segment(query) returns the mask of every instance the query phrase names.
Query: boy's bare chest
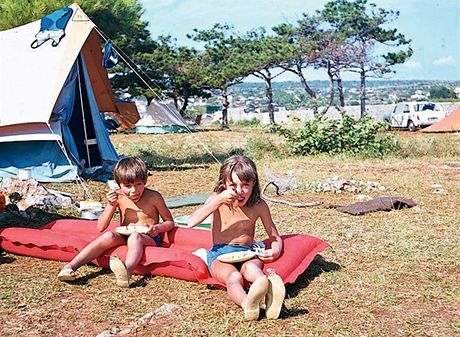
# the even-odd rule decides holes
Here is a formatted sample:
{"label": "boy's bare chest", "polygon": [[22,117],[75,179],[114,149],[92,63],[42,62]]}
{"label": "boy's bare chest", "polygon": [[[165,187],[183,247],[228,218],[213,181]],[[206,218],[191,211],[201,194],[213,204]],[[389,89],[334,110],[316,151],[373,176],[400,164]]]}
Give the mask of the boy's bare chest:
{"label": "boy's bare chest", "polygon": [[147,224],[153,224],[158,223],[159,217],[158,213],[155,207],[149,206],[151,207],[147,207],[142,203],[136,204],[128,200],[119,204],[120,212],[121,212],[120,216],[122,220],[123,224],[135,223],[139,222]]}

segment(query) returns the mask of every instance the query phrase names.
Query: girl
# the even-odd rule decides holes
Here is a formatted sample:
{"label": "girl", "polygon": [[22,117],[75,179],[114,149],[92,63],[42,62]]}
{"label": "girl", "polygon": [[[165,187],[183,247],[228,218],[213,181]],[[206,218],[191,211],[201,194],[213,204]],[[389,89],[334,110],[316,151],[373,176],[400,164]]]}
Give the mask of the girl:
{"label": "girl", "polygon": [[[243,308],[246,320],[257,320],[259,316],[259,307],[261,300],[265,298],[267,318],[278,318],[285,295],[284,283],[278,275],[274,274],[267,277],[262,270],[264,261],[272,261],[278,259],[283,249],[283,242],[272,220],[270,211],[265,201],[261,197],[258,174],[255,164],[250,158],[240,155],[236,155],[225,160],[220,169],[219,178],[213,193],[202,207],[196,210],[189,218],[188,227],[195,227],[212,213],[212,234],[213,246],[207,254],[207,264],[212,276],[226,285],[227,291],[230,299]],[[230,263],[222,262],[217,258],[224,254],[243,251],[251,251],[254,241],[256,221],[260,218],[271,242],[271,248],[258,252],[256,257],[241,263]],[[244,289],[244,279],[252,284],[247,294]]]}

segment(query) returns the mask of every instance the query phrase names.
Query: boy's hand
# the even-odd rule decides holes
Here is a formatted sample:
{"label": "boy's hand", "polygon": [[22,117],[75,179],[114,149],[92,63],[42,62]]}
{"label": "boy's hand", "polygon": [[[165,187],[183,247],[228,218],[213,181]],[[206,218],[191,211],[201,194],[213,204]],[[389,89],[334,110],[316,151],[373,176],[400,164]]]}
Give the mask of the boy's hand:
{"label": "boy's hand", "polygon": [[110,190],[106,195],[108,202],[111,206],[117,206],[118,204],[118,193],[114,190]]}
{"label": "boy's hand", "polygon": [[156,225],[148,225],[149,229],[147,233],[147,235],[151,236],[152,237],[158,235],[160,233],[159,229],[160,229],[158,224],[154,224]]}

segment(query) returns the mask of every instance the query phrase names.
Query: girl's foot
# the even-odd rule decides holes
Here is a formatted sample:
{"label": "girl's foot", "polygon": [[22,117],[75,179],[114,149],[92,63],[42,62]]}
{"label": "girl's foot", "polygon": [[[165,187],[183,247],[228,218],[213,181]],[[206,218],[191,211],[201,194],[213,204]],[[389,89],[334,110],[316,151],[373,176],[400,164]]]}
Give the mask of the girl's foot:
{"label": "girl's foot", "polygon": [[284,283],[280,276],[276,274],[273,269],[273,271],[269,271],[268,282],[268,290],[265,298],[266,310],[266,317],[269,319],[277,319],[279,316],[285,296],[285,288]]}
{"label": "girl's foot", "polygon": [[243,306],[246,321],[247,320],[257,320],[259,317],[260,303],[264,298],[267,293],[268,287],[268,281],[267,276],[262,276],[255,281],[251,286],[247,295],[247,299]]}

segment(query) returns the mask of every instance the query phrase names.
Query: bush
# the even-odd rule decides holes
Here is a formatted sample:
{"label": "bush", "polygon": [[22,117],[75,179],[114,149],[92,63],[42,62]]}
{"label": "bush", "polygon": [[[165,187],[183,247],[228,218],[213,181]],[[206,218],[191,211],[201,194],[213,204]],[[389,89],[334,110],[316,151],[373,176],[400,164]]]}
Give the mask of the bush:
{"label": "bush", "polygon": [[390,135],[386,135],[379,132],[384,129],[383,123],[376,123],[370,116],[364,116],[362,119],[356,120],[345,114],[341,120],[331,120],[322,118],[318,120],[306,122],[302,129],[295,131],[289,130],[282,127],[278,127],[278,132],[286,138],[290,151],[295,154],[300,155],[318,154],[321,153],[334,154],[345,153],[354,155],[375,156],[381,156],[398,147],[397,141]]}
{"label": "bush", "polygon": [[271,140],[267,137],[250,137],[247,142],[246,149],[245,147],[244,153],[250,157],[256,160],[262,159],[268,157],[266,156],[272,157],[277,159],[282,158],[287,151],[283,146],[277,145]]}
{"label": "bush", "polygon": [[252,118],[254,119],[246,120],[240,120],[236,121],[230,120],[229,122],[230,126],[241,127],[248,127],[259,128],[263,126],[260,120],[256,118]]}

